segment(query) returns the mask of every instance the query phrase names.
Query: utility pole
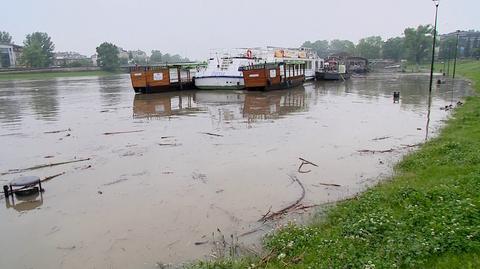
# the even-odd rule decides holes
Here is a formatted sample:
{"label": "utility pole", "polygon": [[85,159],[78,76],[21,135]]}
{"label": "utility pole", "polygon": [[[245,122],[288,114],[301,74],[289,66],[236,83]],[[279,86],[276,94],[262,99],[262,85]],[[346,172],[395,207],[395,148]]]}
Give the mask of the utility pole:
{"label": "utility pole", "polygon": [[432,92],[433,80],[433,72],[434,68],[435,52],[436,43],[437,27],[437,18],[438,12],[439,0],[433,0],[434,3],[436,8],[435,15],[434,34],[433,39],[432,54],[430,78],[429,90],[430,94]]}
{"label": "utility pole", "polygon": [[457,37],[455,49],[454,58],[454,64],[453,75],[453,79],[455,79],[456,70],[456,66],[457,56],[458,48],[459,36],[460,30],[455,31],[457,32]]}

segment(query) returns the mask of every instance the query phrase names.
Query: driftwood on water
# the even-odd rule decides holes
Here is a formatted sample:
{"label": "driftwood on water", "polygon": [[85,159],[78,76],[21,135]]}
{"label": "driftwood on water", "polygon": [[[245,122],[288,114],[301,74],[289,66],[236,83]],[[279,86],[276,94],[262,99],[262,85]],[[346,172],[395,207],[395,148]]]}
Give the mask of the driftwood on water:
{"label": "driftwood on water", "polygon": [[72,163],[87,161],[91,159],[92,158],[84,158],[86,159],[81,159],[69,161],[61,162],[46,164],[38,165],[31,167],[20,169],[12,169],[2,173],[0,175],[4,175],[20,173],[27,171],[35,170],[43,168],[50,167],[67,164]]}
{"label": "driftwood on water", "polygon": [[306,193],[305,188],[300,180],[295,176],[293,176],[289,175],[290,178],[300,186],[301,190],[302,190],[301,195],[295,202],[284,208],[280,210],[275,212],[271,212],[270,208],[269,211],[259,219],[259,221],[266,222],[266,221],[274,219],[279,216],[287,213],[291,210],[294,209],[299,206],[301,202],[304,198]]}
{"label": "driftwood on water", "polygon": [[395,149],[396,148],[392,148],[384,150],[371,150],[367,149],[359,150],[356,152],[363,153],[374,153],[372,154],[379,153],[385,153],[392,152],[398,150],[400,150],[408,148],[417,147],[422,145],[422,143],[418,143],[420,144],[404,145],[402,145],[402,146]]}
{"label": "driftwood on water", "polygon": [[[341,185],[332,183],[320,183],[322,182],[318,183],[318,185],[329,186],[337,187],[341,187]],[[316,186],[315,184],[314,186]]]}
{"label": "driftwood on water", "polygon": [[223,135],[213,133],[207,132],[201,132],[201,134],[210,135],[210,136],[223,137]]}
{"label": "driftwood on water", "polygon": [[131,133],[142,132],[145,130],[134,130],[132,131],[124,131],[112,132],[108,132],[102,133],[105,135],[109,135],[122,134]]}
{"label": "driftwood on water", "polygon": [[71,129],[69,128],[67,129],[62,130],[48,131],[44,132],[44,134],[52,134],[56,133],[65,132],[71,131]]}
{"label": "driftwood on water", "polygon": [[50,180],[57,177],[65,174],[67,172],[64,172],[50,176],[46,177],[40,181],[42,182],[42,183]]}
{"label": "driftwood on water", "polygon": [[303,165],[309,164],[310,165],[314,165],[312,166],[318,167],[318,165],[302,158],[300,158],[298,159],[302,161],[302,162],[298,168],[297,171],[300,173],[308,173],[312,171],[310,170],[302,170]]}

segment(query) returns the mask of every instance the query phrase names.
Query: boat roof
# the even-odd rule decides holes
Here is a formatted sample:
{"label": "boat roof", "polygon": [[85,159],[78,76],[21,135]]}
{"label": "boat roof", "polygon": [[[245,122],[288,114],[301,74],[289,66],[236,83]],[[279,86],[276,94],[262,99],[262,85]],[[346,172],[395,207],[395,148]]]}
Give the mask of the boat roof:
{"label": "boat roof", "polygon": [[193,68],[207,66],[207,62],[183,62],[181,63],[167,63],[161,64],[147,65],[143,65],[131,66],[130,69],[153,69],[172,68],[190,69]]}

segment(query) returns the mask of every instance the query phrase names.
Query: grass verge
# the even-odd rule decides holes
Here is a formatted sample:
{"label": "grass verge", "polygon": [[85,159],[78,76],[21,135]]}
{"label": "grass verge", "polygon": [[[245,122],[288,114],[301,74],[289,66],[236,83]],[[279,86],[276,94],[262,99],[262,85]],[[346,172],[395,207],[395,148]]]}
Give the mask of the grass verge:
{"label": "grass verge", "polygon": [[[265,238],[265,246],[269,255],[262,259],[246,257],[242,260],[231,260],[204,262],[194,265],[193,268],[480,268],[480,96],[468,97],[464,105],[457,109],[438,137],[425,144],[420,150],[405,157],[395,168],[396,172],[392,180],[377,185],[353,199],[341,202],[327,212],[326,216],[316,217],[310,225],[304,226],[290,225]],[[475,84],[476,90],[480,92],[480,61],[458,63],[456,73],[472,80]]]}
{"label": "grass verge", "polygon": [[120,74],[115,72],[97,71],[73,71],[71,72],[49,72],[27,73],[5,74],[0,73],[0,81],[13,80],[24,80],[45,79],[57,78],[72,77],[95,76],[107,76],[115,74]]}

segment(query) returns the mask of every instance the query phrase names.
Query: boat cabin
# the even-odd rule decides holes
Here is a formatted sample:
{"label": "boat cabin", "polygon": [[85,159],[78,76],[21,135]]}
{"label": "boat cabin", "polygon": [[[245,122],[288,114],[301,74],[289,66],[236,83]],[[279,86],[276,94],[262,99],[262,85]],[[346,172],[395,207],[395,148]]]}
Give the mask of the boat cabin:
{"label": "boat cabin", "polygon": [[160,92],[193,88],[193,77],[191,73],[193,68],[191,65],[173,64],[174,65],[151,66],[135,66],[130,68],[130,75],[133,89],[137,93],[145,93]]}
{"label": "boat cabin", "polygon": [[241,67],[238,71],[242,71],[246,90],[269,90],[289,88],[303,84],[305,80],[305,69],[306,67],[305,62],[301,61],[291,62],[268,63],[258,64]]}

